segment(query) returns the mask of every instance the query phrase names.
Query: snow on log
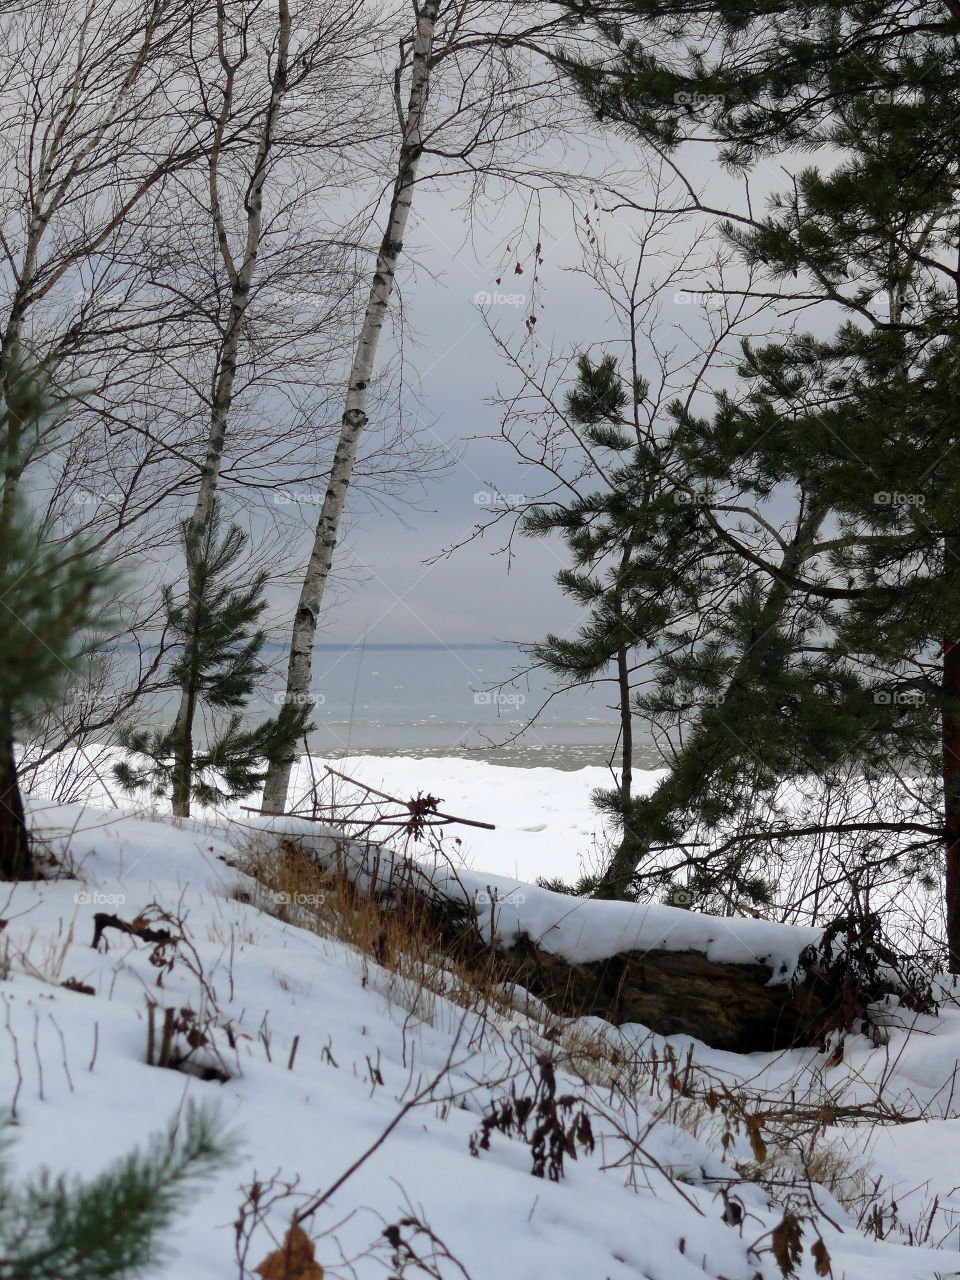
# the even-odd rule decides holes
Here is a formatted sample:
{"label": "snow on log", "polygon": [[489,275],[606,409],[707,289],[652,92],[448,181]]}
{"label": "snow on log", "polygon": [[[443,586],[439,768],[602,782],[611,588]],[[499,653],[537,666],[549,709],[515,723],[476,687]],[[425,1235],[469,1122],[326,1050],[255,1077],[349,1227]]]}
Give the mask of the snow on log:
{"label": "snow on log", "polygon": [[599,901],[562,895],[520,881],[458,869],[448,863],[413,860],[386,847],[344,838],[342,833],[290,815],[251,821],[263,833],[296,842],[307,855],[344,871],[358,887],[387,903],[401,893],[415,893],[432,908],[452,939],[465,949],[495,949],[502,980],[520,984],[560,1016],[598,1016],[616,1024],[639,1023],[660,1034],[687,1034],[717,1048],[746,1053],[820,1041],[828,994],[818,978],[802,971],[800,953],[820,939],[822,930],[759,920],[710,916],[666,905]]}

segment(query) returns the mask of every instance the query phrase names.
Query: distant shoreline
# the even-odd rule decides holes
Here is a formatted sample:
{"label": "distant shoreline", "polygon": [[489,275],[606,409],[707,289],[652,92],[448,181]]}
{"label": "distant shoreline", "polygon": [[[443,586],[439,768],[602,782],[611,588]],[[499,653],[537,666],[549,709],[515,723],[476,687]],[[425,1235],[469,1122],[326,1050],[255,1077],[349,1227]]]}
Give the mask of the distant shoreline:
{"label": "distant shoreline", "polygon": [[[355,641],[351,642],[318,642],[313,645],[314,650],[342,652],[361,650],[368,652],[393,651],[411,652],[424,651],[512,651],[519,657],[523,656],[518,642],[501,641],[444,643],[440,642],[425,643],[413,642],[372,642]],[[159,644],[145,644],[141,646],[128,643],[116,646],[119,650],[133,652],[156,652]],[[289,642],[271,641],[267,640],[263,648],[284,651],[289,649]]]}
{"label": "distant shoreline", "polygon": [[[547,743],[517,744],[477,749],[439,745],[370,746],[359,743],[333,751],[319,751],[312,745],[311,756],[316,759],[368,757],[430,759],[455,758],[500,766],[520,768],[549,768],[569,773],[587,767],[606,767],[611,759],[611,747],[607,744],[573,743]],[[633,750],[634,769],[649,770],[664,768],[663,762],[654,748],[640,745]],[[619,752],[613,754],[613,768],[619,768]]]}

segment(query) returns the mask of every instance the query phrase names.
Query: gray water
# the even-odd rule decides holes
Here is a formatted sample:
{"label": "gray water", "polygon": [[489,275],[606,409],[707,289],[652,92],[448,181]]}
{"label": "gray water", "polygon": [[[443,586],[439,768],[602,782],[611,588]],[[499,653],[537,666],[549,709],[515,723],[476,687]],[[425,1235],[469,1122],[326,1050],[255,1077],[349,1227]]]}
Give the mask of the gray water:
{"label": "gray water", "polygon": [[[487,644],[463,646],[318,646],[314,661],[315,732],[309,738],[310,751],[322,756],[354,754],[459,756],[524,767],[545,766],[569,770],[606,763],[617,749],[618,720],[612,705],[616,686],[611,682],[550,695],[553,685],[543,672],[515,676],[521,660],[512,645]],[[273,682],[248,704],[247,717],[251,722],[275,711],[282,698],[281,672],[285,666],[286,646],[265,645],[263,658],[276,672]],[[147,718],[154,723],[166,723],[174,713],[174,697],[156,701]],[[633,756],[638,767],[650,767],[658,762],[650,742],[639,741]]]}

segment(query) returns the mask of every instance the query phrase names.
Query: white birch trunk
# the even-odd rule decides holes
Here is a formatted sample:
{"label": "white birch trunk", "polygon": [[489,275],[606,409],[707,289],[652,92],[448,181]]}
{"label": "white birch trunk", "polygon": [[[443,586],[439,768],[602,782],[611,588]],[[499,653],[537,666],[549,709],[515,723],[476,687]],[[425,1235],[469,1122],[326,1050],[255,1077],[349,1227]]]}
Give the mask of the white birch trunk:
{"label": "white birch trunk", "polygon": [[[262,235],[262,201],[268,161],[287,84],[288,53],[291,27],[288,0],[279,0],[277,56],[268,104],[249,187],[245,199],[247,228],[242,258],[237,266],[230,252],[219,196],[217,169],[223,134],[231,113],[234,72],[227,59],[224,38],[223,9],[218,9],[218,43],[221,62],[227,72],[223,103],[211,151],[209,184],[211,212],[216,238],[231,287],[230,312],[220,350],[220,365],[215,384],[205,458],[201,471],[195,507],[187,525],[186,550],[190,621],[195,618],[199,605],[199,572],[209,537],[225,443],[227,421],[236,373],[240,333],[248,301]],[[196,710],[196,693],[184,688],[174,725],[175,759],[172,783],[172,805],[175,816],[188,816],[190,801],[193,722]]]}
{"label": "white birch trunk", "polygon": [[[403,127],[396,175],[387,224],[380,247],[363,322],[350,373],[340,434],[293,625],[285,698],[296,705],[303,705],[310,697],[313,649],[318,620],[360,439],[367,422],[368,391],[379,342],[394,283],[397,264],[410,211],[421,152],[439,0],[425,0],[419,7],[412,59],[410,92]],[[279,764],[271,767],[266,780],[262,805],[264,813],[284,810],[294,756],[292,752]]]}

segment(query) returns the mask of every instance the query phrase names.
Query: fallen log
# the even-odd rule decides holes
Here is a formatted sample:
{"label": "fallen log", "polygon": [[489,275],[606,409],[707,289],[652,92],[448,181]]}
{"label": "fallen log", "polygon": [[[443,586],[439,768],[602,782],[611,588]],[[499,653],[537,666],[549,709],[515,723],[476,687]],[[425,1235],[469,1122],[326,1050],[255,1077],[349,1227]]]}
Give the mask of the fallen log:
{"label": "fallen log", "polygon": [[[594,961],[576,962],[537,945],[527,934],[516,935],[507,946],[495,933],[492,939],[480,928],[476,911],[452,896],[407,880],[395,899],[409,912],[428,918],[447,955],[456,955],[502,983],[522,987],[561,1018],[598,1017],[614,1025],[639,1024],[662,1035],[688,1034],[715,1048],[744,1053],[823,1044],[838,997],[838,983],[826,972],[813,968],[791,983],[765,963],[719,961],[698,950],[655,949],[622,952]],[[876,989],[869,993],[872,1000],[883,994]]]}
{"label": "fallen log", "polygon": [[771,983],[774,971],[764,964],[719,962],[698,951],[659,950],[621,953],[599,961],[576,964],[536,947],[529,938],[518,938],[513,945],[498,952],[513,980],[544,1002],[553,1012],[566,1017],[595,1016],[619,1026],[636,1022],[662,1035],[690,1034],[712,1047],[744,1053],[820,1043],[829,999],[822,983],[812,977],[799,984]]}
{"label": "fallen log", "polygon": [[[936,1009],[927,975],[899,971],[879,962],[874,938],[855,934],[855,925],[844,919],[825,929],[822,938],[802,951],[792,972],[757,959],[744,962],[712,957],[701,949],[660,947],[623,951],[597,959],[578,962],[541,946],[525,932],[514,933],[509,942],[481,928],[475,907],[415,880],[407,880],[396,898],[430,919],[446,952],[475,963],[499,981],[523,988],[561,1018],[598,1017],[616,1026],[638,1024],[661,1035],[689,1035],[714,1048],[740,1053],[779,1051],[791,1047],[827,1048],[832,1034],[854,1031],[877,1032],[876,1005],[891,996],[912,1011],[930,1013]],[[847,949],[835,947],[839,932],[846,932]],[[714,917],[699,917],[708,927]]]}
{"label": "fallen log", "polygon": [[288,818],[271,828],[281,848],[294,849],[340,875],[384,912],[401,910],[429,925],[439,951],[478,966],[489,979],[522,987],[560,1017],[596,1016],[616,1025],[639,1024],[661,1035],[690,1035],[712,1047],[742,1053],[806,1046],[825,1048],[831,1033],[872,1028],[871,1005],[893,993],[911,1008],[929,1012],[933,1003],[921,984],[902,983],[877,937],[863,922],[839,921],[823,930],[760,921],[710,917],[659,904],[603,903],[563,897],[535,887],[455,870],[449,863],[432,867],[387,847],[344,840],[334,832],[316,833],[308,823]]}

